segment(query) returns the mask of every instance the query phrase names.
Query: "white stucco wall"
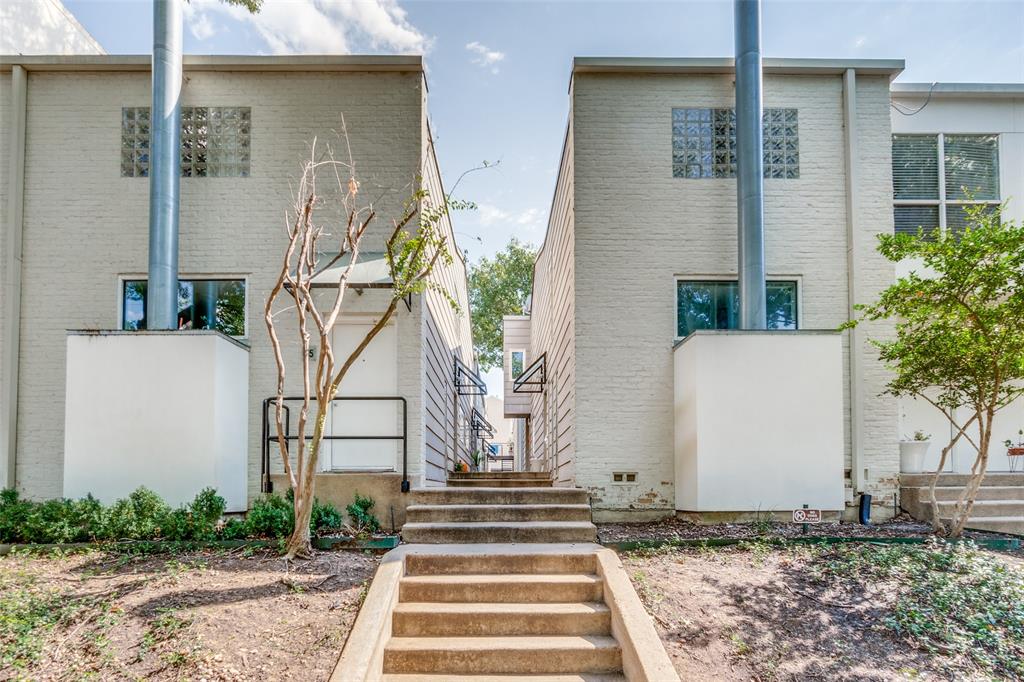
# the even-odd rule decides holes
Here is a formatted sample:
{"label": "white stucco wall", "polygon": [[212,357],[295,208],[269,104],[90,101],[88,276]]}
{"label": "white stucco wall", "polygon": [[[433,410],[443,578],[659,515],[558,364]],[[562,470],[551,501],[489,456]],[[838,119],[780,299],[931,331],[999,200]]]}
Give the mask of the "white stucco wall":
{"label": "white stucco wall", "polygon": [[[893,109],[891,116],[893,133],[918,134],[997,134],[999,138],[999,164],[1000,198],[1008,203],[1003,216],[1024,223],[1024,86],[938,84],[935,88],[921,84],[894,84],[892,98],[903,110],[918,112],[910,116]],[[933,443],[926,457],[925,469],[934,469],[938,464],[942,448],[956,431],[938,409],[923,400],[900,399],[899,408],[901,437],[910,437],[916,429],[931,434]],[[1002,445],[1005,440],[1017,441],[1020,429],[1024,428],[1024,398],[1003,409],[996,417],[988,467],[988,471],[1007,471],[1010,465]],[[970,444],[963,440],[953,449],[946,470],[969,472],[977,454]],[[921,263],[908,260],[897,265],[896,274],[902,276],[913,270],[922,273],[926,272]],[[965,410],[960,409],[956,419],[966,421]],[[972,430],[971,434],[977,442],[977,434]]]}
{"label": "white stucco wall", "polygon": [[247,510],[247,456],[249,351],[233,340],[213,332],[168,333],[69,334],[67,338],[63,486],[64,496],[76,498],[91,494],[106,504],[125,497],[142,485],[154,491],[173,507],[189,503],[204,487],[214,487],[227,503],[227,511]]}
{"label": "white stucco wall", "polygon": [[782,512],[800,508],[804,504],[816,509],[839,511],[844,508],[843,464],[844,446],[842,342],[839,333],[765,332],[694,332],[674,350],[675,478],[675,508],[693,512]]}

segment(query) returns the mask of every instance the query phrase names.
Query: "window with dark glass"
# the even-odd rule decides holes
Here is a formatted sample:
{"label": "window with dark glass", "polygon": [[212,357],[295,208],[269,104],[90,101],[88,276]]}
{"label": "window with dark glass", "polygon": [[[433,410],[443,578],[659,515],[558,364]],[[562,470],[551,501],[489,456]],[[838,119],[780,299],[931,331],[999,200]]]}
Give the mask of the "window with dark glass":
{"label": "window with dark glass", "polygon": [[993,208],[1000,202],[998,135],[922,134],[893,134],[892,139],[892,162],[894,213],[894,229],[896,233],[916,234],[920,231],[947,230],[954,233],[962,231],[966,226],[965,205],[980,204]]}
{"label": "window with dark glass", "polygon": [[[736,123],[735,110],[730,108],[673,108],[672,113],[672,160],[673,176],[681,178],[734,178],[736,171]],[[797,109],[770,108],[763,111],[764,178],[799,179],[799,134]]]}
{"label": "window with dark glass", "polygon": [[[249,177],[250,171],[251,109],[247,107],[181,107],[181,124],[180,170],[182,177]],[[124,107],[122,111],[121,175],[125,177],[147,177],[149,173],[151,119],[149,107]]]}
{"label": "window with dark glass", "polygon": [[[699,329],[736,329],[739,325],[739,310],[738,285],[736,281],[715,280],[705,281],[679,280],[677,284],[677,335],[682,338]],[[767,295],[766,323],[768,329],[783,330],[797,330],[798,301],[797,296],[797,281],[770,281],[766,283]]]}
{"label": "window with dark glass", "polygon": [[[245,336],[245,284],[243,280],[222,279],[181,280],[178,289],[178,329],[214,329],[232,336]],[[123,284],[122,307],[122,328],[126,330],[146,330],[147,280],[125,280]]]}

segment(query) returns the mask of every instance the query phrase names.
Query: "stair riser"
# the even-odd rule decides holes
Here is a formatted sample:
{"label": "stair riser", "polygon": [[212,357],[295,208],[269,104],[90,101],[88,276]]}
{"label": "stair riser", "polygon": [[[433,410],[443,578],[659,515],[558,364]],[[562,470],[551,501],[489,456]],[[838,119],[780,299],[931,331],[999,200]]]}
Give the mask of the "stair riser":
{"label": "stair riser", "polygon": [[436,544],[487,543],[584,543],[596,541],[596,529],[591,526],[587,528],[569,527],[565,528],[499,527],[492,526],[470,527],[453,526],[444,528],[416,528],[405,525],[402,531],[402,540],[407,543]]}
{"label": "stair riser", "polygon": [[605,612],[563,614],[559,613],[543,614],[511,614],[503,612],[462,614],[444,614],[442,618],[435,614],[419,613],[405,613],[398,611],[393,614],[393,635],[398,636],[543,636],[562,635],[573,636],[608,635],[610,631],[610,614]]}
{"label": "stair riser", "polygon": [[449,480],[456,479],[495,478],[537,480],[547,480],[551,478],[550,474],[546,472],[503,472],[494,471],[490,472],[453,472],[448,474]]}
{"label": "stair riser", "polygon": [[572,650],[558,649],[547,650],[539,648],[528,656],[517,650],[498,649],[466,651],[440,649],[423,651],[407,651],[384,649],[384,673],[444,673],[453,675],[462,674],[540,674],[582,672],[602,673],[621,670],[621,653],[617,648]]}
{"label": "stair riser", "polygon": [[533,506],[522,505],[510,506],[463,505],[459,506],[409,506],[406,511],[407,522],[482,522],[579,521],[586,522],[591,520],[591,512],[588,505]]}
{"label": "stair riser", "polygon": [[518,583],[457,583],[453,584],[421,583],[413,583],[404,581],[400,584],[399,601],[405,602],[488,603],[558,603],[601,602],[603,597],[602,583],[598,582]]}
{"label": "stair riser", "polygon": [[586,491],[570,488],[555,488],[524,490],[511,489],[491,490],[486,491],[469,488],[439,488],[431,490],[416,490],[409,494],[409,503],[413,505],[455,505],[478,504],[589,504]]}
{"label": "stair riser", "polygon": [[[986,474],[982,482],[982,486],[1024,486],[1024,473],[1004,473],[999,472]],[[900,474],[900,486],[905,487],[925,487],[931,485],[933,474],[927,473],[919,474]],[[970,481],[970,474],[963,474],[943,473],[939,479],[938,486],[964,486]]]}
{"label": "stair riser", "polygon": [[406,575],[450,575],[461,574],[470,575],[495,574],[595,574],[597,570],[595,556],[591,553],[567,554],[450,555],[428,555],[411,553],[406,556]]}
{"label": "stair riser", "polygon": [[463,487],[467,488],[482,487],[513,488],[544,487],[552,487],[552,481],[539,479],[535,480],[505,479],[449,479],[447,484],[451,487]]}
{"label": "stair riser", "polygon": [[[998,502],[982,505],[975,504],[971,509],[970,517],[973,519],[978,518],[993,517],[1018,516],[1024,519],[1024,503]],[[940,502],[938,505],[940,517],[951,517],[955,508],[955,502]],[[921,506],[926,512],[930,510],[931,505],[926,503]]]}
{"label": "stair riser", "polygon": [[[976,499],[988,501],[993,500],[1019,500],[1024,499],[1024,487],[983,486],[978,489]],[[955,486],[945,488],[936,488],[935,494],[938,501],[957,501],[963,489]],[[902,495],[905,499],[912,497],[926,503],[929,498],[929,488],[902,488]]]}
{"label": "stair riser", "polygon": [[1024,536],[1024,517],[1012,520],[998,520],[972,517],[965,526],[969,529],[982,530],[993,532],[1005,533]]}

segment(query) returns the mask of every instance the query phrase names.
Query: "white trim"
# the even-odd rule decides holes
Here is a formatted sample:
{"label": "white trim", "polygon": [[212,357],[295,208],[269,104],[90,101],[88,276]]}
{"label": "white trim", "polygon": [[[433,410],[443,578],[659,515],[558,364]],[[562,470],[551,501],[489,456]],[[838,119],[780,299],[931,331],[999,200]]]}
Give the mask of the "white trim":
{"label": "white trim", "polygon": [[[179,273],[178,280],[239,281],[243,282],[245,305],[244,326],[244,336],[232,336],[231,338],[248,341],[250,336],[250,275],[246,274],[204,273]],[[137,273],[122,273],[117,276],[116,284],[117,318],[117,330],[123,330],[124,318],[124,283],[128,280],[144,280],[148,282],[148,273],[144,272]]]}

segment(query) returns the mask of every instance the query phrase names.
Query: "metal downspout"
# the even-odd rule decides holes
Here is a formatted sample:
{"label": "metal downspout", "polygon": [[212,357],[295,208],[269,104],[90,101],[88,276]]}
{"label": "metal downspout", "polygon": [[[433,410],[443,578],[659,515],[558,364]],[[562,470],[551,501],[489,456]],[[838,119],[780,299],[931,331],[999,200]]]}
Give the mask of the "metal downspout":
{"label": "metal downspout", "polygon": [[[849,319],[854,319],[856,311],[854,307],[860,287],[860,277],[857,258],[861,248],[861,240],[859,235],[858,188],[859,184],[856,115],[856,72],[848,68],[843,74],[843,106],[845,171],[847,252],[847,314]],[[848,343],[850,384],[849,389],[851,427],[851,484],[855,494],[864,491],[863,453],[864,403],[862,340],[859,326],[849,330]]]}
{"label": "metal downspout", "polygon": [[3,338],[3,406],[0,422],[3,434],[4,472],[2,488],[14,488],[16,484],[17,431],[20,341],[20,321],[22,278],[24,213],[24,186],[27,85],[27,72],[21,65],[13,65],[11,75],[11,101],[9,127],[7,207],[5,232],[8,236],[4,249],[4,279],[5,301],[2,330]]}
{"label": "metal downspout", "polygon": [[153,44],[150,172],[149,245],[147,303],[147,327],[152,330],[177,329],[178,257],[178,224],[180,169],[180,97],[182,78],[182,0],[154,0],[154,33]]}
{"label": "metal downspout", "polygon": [[735,77],[736,99],[738,258],[738,275],[741,329],[766,329],[766,275],[764,245],[763,184],[762,73],[761,42],[761,0],[735,0]]}

